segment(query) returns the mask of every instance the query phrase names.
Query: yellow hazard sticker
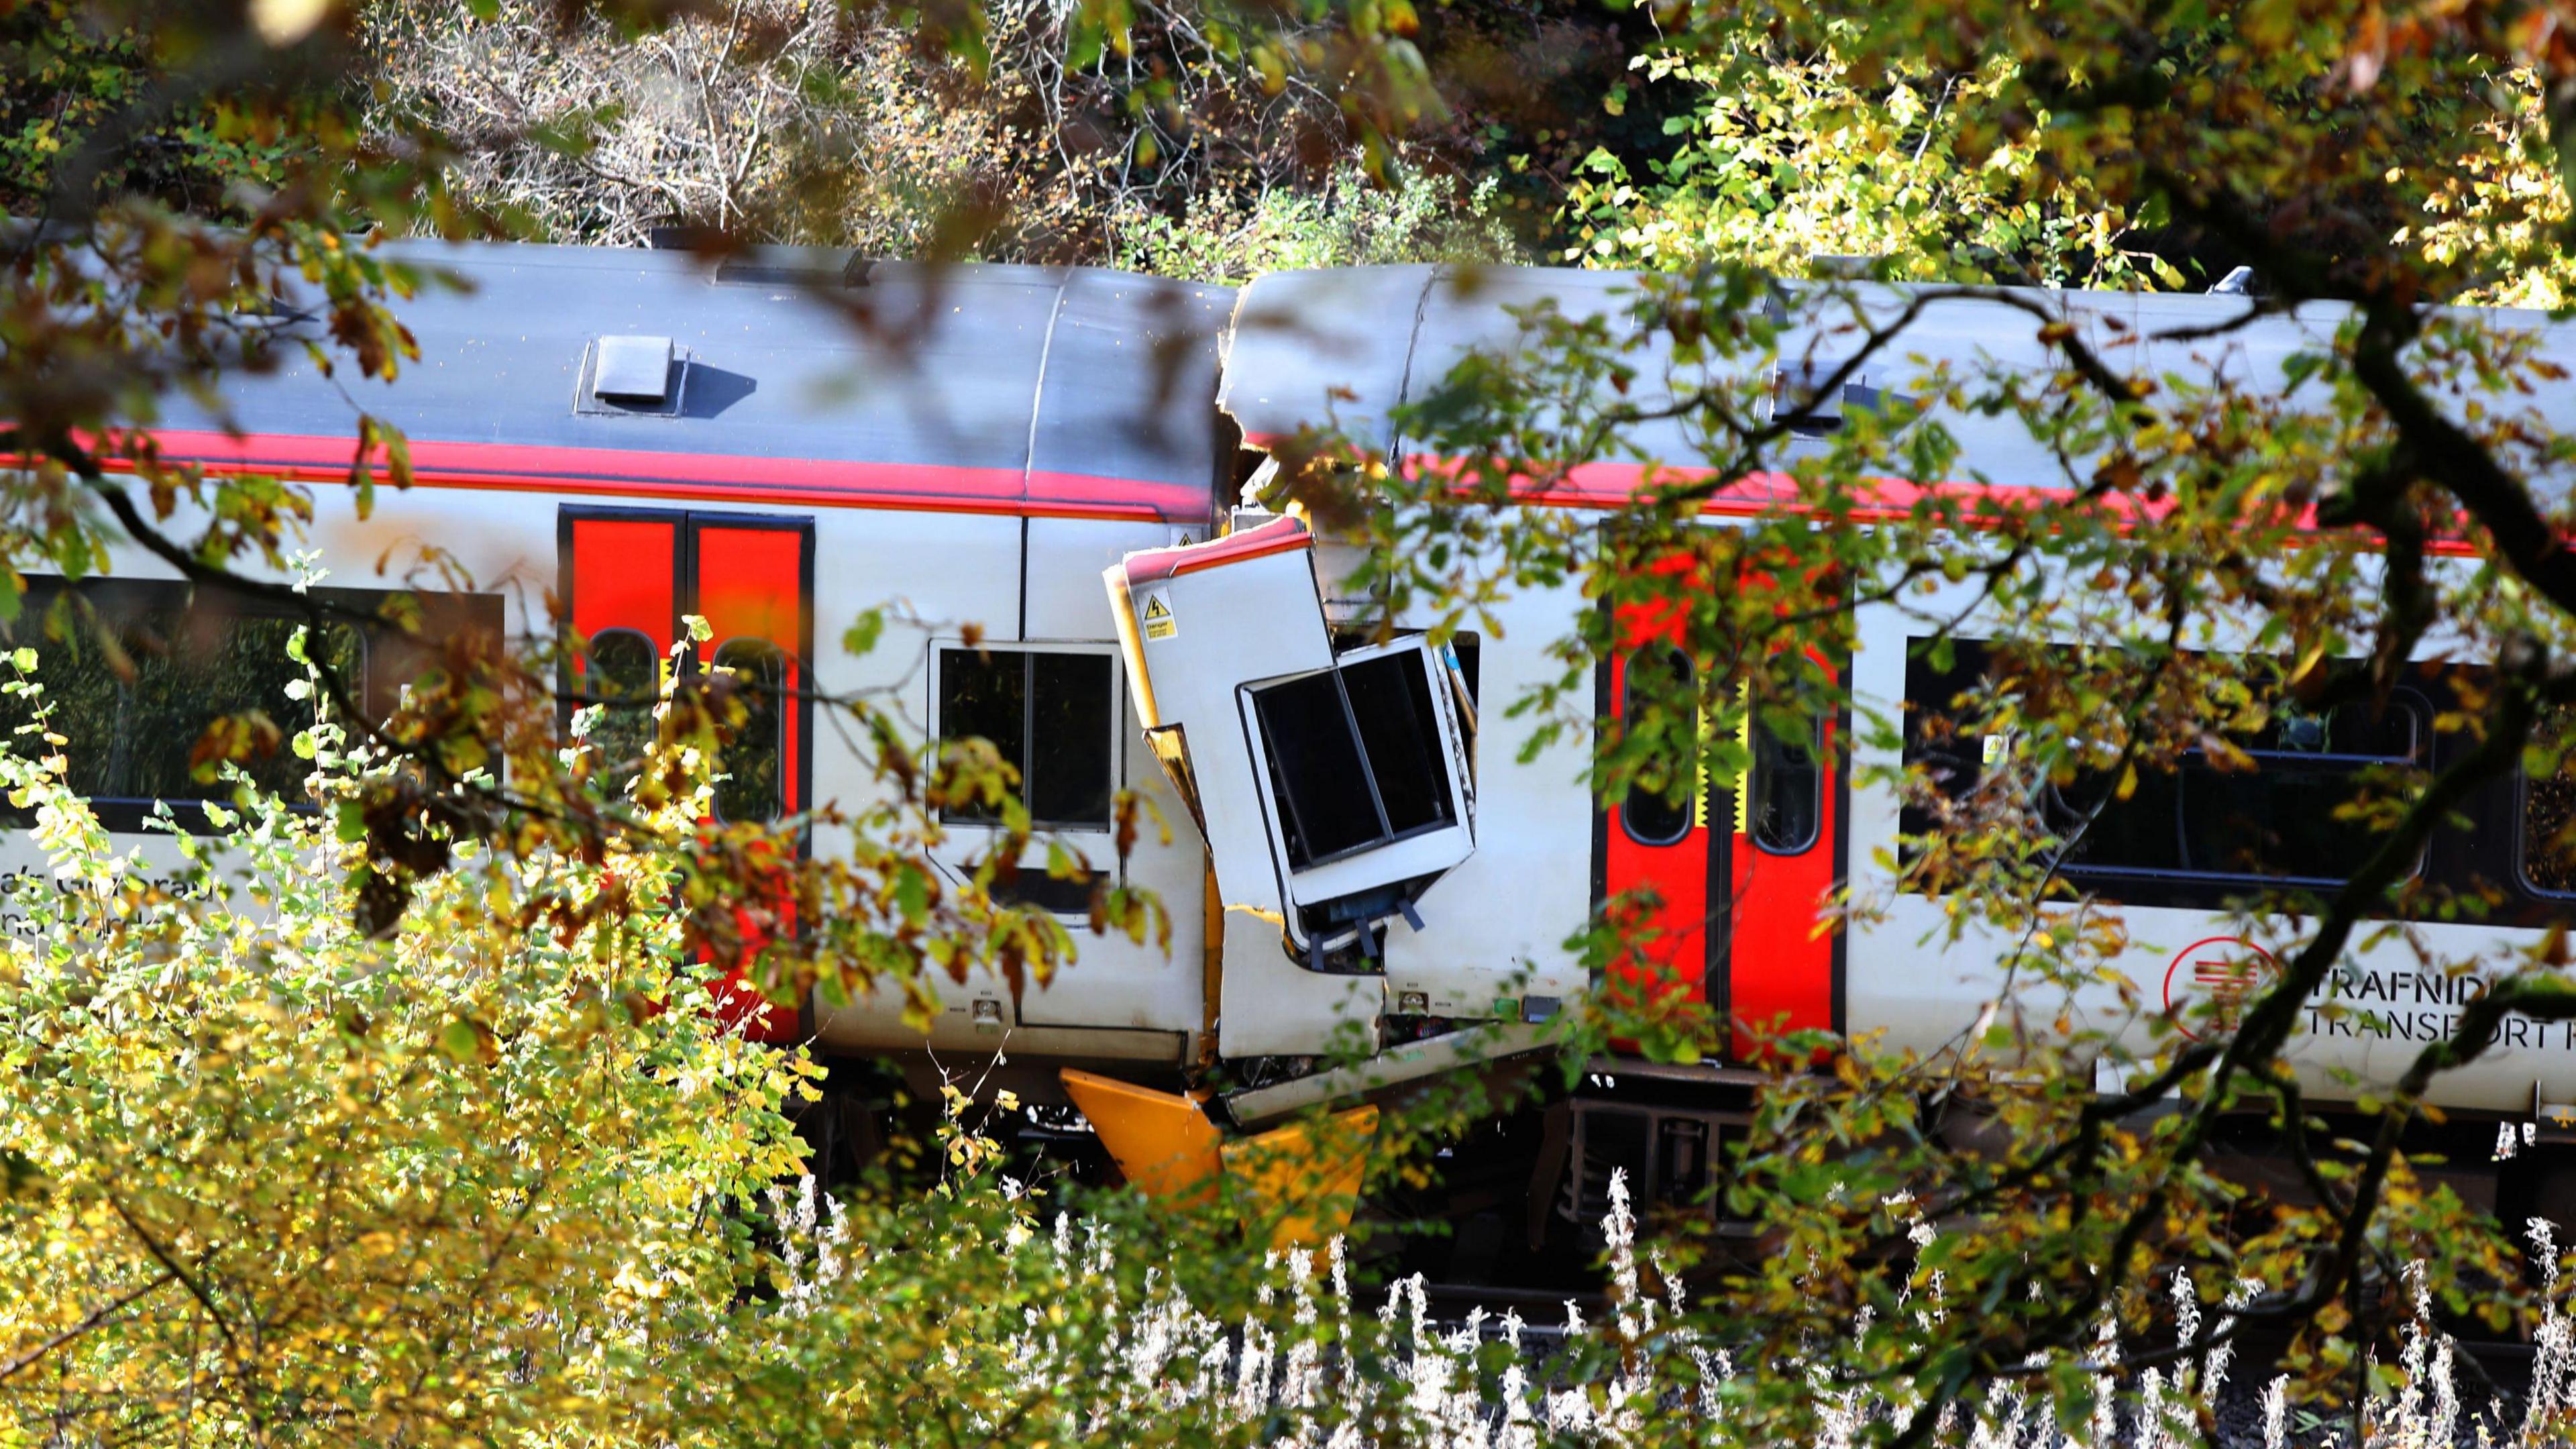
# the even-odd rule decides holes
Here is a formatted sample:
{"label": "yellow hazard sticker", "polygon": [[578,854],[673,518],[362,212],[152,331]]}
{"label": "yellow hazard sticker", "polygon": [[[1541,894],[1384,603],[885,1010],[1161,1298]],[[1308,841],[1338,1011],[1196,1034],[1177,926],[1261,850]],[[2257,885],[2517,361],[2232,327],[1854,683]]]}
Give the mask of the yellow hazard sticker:
{"label": "yellow hazard sticker", "polygon": [[1157,594],[1148,596],[1143,615],[1145,637],[1150,640],[1165,640],[1177,637],[1177,619],[1165,596]]}
{"label": "yellow hazard sticker", "polygon": [[1746,763],[1733,794],[1733,833],[1739,836],[1750,835],[1750,817],[1749,800],[1753,778],[1752,758],[1753,750],[1753,722],[1750,702],[1749,679],[1737,682],[1737,696],[1742,712],[1737,723],[1737,740]]}

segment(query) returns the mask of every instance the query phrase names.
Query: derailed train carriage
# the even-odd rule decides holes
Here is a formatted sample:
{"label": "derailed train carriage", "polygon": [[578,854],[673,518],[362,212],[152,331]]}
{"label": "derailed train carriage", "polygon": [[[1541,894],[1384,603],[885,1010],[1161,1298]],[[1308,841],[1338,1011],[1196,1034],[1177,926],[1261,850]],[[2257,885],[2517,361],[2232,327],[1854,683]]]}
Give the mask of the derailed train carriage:
{"label": "derailed train carriage", "polygon": [[[732,1008],[751,1034],[852,1058],[1007,1053],[1024,1096],[1069,1081],[1095,1117],[1149,1120],[1139,1151],[1212,1152],[1218,1124],[1255,1131],[1298,1110],[1538,1049],[1551,1016],[1598,983],[1564,943],[1602,900],[1651,887],[1651,944],[1637,963],[1743,1021],[1862,1034],[1929,1051],[1958,1036],[1994,992],[2000,941],[1938,949],[1939,904],[1888,890],[1900,801],[1854,773],[1888,761],[1867,745],[1758,750],[1741,795],[1593,800],[1581,738],[1527,750],[1532,726],[1499,708],[1560,668],[1542,652],[1585,604],[1571,589],[1528,589],[1504,604],[1496,638],[1377,637],[1331,543],[1244,502],[1266,446],[1328,417],[1361,444],[1405,455],[1392,415],[1471,349],[1509,345],[1533,301],[1583,316],[1623,306],[1617,274],[1401,267],[1271,275],[1237,291],[1085,269],[917,268],[819,252],[752,252],[713,268],[673,253],[489,245],[408,252],[471,283],[406,309],[422,358],[367,405],[409,436],[417,487],[380,496],[369,518],[325,504],[313,536],[337,587],[368,595],[376,559],[412,540],[446,549],[477,591],[432,598],[444,628],[570,632],[582,688],[646,689],[693,614],[714,634],[683,657],[772,681],[774,702],[733,745],[717,807],[730,819],[786,820],[872,788],[861,760],[814,716],[814,691],[895,690],[928,739],[988,738],[1019,768],[1033,820],[1084,851],[1093,881],[1021,873],[1027,903],[1077,919],[1112,871],[1171,907],[1171,948],[1083,934],[1076,966],[1025,994],[986,974],[949,989],[927,1038],[904,1026],[896,997]],[[2070,881],[2127,903],[2142,1013],[2099,1002],[2092,1025],[2144,1034],[2146,1018],[2258,980],[2270,963],[2227,906],[2265,884],[2332,885],[2359,861],[2324,807],[2374,764],[2442,762],[2430,698],[2375,717],[2252,742],[2261,790],[2192,759],[2062,864]],[[203,719],[253,706],[287,716],[281,620],[252,600],[211,600],[138,551],[78,588],[114,626],[187,647],[140,651],[134,679],[49,662],[48,688],[75,720],[72,777],[115,830],[138,832],[154,800],[201,824],[185,753]],[[1611,1168],[1626,1167],[1652,1200],[1695,1198],[1763,1067],[1749,1058],[1688,1067],[1619,1060],[1462,1174],[1527,1190],[1528,1232],[1596,1216]],[[2419,866],[2435,884],[2499,886],[2511,899],[2491,924],[2422,923],[2446,953],[2566,917],[2576,869],[2549,846],[2567,806],[2553,784],[2490,787]],[[354,413],[336,388],[299,365],[236,386],[232,430],[176,413],[157,430],[167,456],[329,487],[346,476]],[[2317,1087],[2388,1081],[2454,1021],[2474,983],[2423,975],[2393,948],[2358,953],[2329,989],[2358,1013],[2320,1019],[2295,1048]],[[2500,1209],[2549,1187],[2525,1156],[2497,1172],[2476,1167],[2499,1119],[2555,1134],[2556,1105],[2576,1102],[2576,1027],[2521,1022],[2436,1097],[2465,1114],[2456,1185]],[[1896,612],[1862,609],[1848,669],[1864,705],[1939,709],[1977,666],[1934,672]],[[2025,315],[1966,301],[1930,308],[1888,355],[2047,366]],[[2236,299],[2097,293],[2062,298],[2080,325],[2138,338],[2240,312]],[[1943,418],[1994,486],[2053,478],[2056,466],[2012,419]],[[2290,315],[2229,333],[2225,365],[2259,381],[2331,324]],[[1639,468],[1583,465],[1531,507],[1603,508],[1632,496]],[[1821,448],[1837,413],[1906,378],[1876,362],[1837,396],[1810,400],[1787,449]],[[388,702],[412,665],[389,640],[323,637]],[[853,656],[842,622],[891,599],[930,625]],[[1135,789],[1181,828],[1116,855],[1112,800]],[[1851,930],[1817,930],[1821,903],[1843,884],[1893,903]],[[1601,666],[1602,714],[1623,709],[1630,669],[1668,666],[1651,648]],[[958,873],[993,827],[961,813],[935,867]],[[1838,342],[1822,332],[1784,347],[1824,376]],[[1206,1106],[1178,1094],[1218,1065],[1235,1090]],[[1679,426],[1638,438],[1651,455],[1690,462]],[[1712,502],[1710,525],[1766,502],[1752,485]],[[11,839],[9,867],[36,868],[32,844]],[[1352,1040],[1366,1064],[1327,1065]]]}

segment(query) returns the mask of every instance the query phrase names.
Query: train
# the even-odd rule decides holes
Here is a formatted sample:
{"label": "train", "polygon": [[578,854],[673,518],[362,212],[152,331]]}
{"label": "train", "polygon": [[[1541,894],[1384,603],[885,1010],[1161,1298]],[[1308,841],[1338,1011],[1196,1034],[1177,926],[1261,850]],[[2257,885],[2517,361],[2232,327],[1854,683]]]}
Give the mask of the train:
{"label": "train", "polygon": [[[1023,899],[1078,924],[1100,881],[1150,889],[1171,911],[1170,943],[1081,934],[1075,964],[1023,993],[992,973],[947,985],[926,1035],[892,994],[783,1004],[749,1029],[844,1060],[1009,1059],[1023,1093],[1189,1105],[1191,1151],[1437,1072],[1488,1067],[1548,1048],[1550,1021],[1601,983],[1568,941],[1605,900],[1649,892],[1659,970],[1733,1018],[1938,1051],[1979,1018],[2010,944],[1973,933],[1945,946],[1940,901],[1894,888],[1903,803],[1871,774],[1914,748],[1875,741],[1759,757],[1738,799],[1594,798],[1590,738],[1543,738],[1504,705],[1562,669],[1544,650],[1588,604],[1573,585],[1526,587],[1494,607],[1494,629],[1433,642],[1424,616],[1378,631],[1338,542],[1259,504],[1251,486],[1282,441],[1323,424],[1390,458],[1406,454],[1399,410],[1473,350],[1513,346],[1542,302],[1563,316],[1618,316],[1637,279],[1582,270],[1390,266],[1266,274],[1237,289],[1085,268],[903,264],[825,249],[753,249],[712,262],[678,251],[388,241],[386,255],[456,279],[402,306],[421,355],[389,384],[332,382],[305,360],[228,382],[221,413],[175,396],[151,429],[165,458],[305,483],[323,495],[310,543],[351,600],[402,587],[376,560],[429,540],[472,580],[441,625],[571,637],[594,681],[648,676],[696,615],[712,628],[701,661],[770,670],[782,701],[720,805],[730,818],[783,819],[877,789],[851,745],[815,720],[815,692],[884,690],[924,740],[987,738],[1017,767],[1035,824],[1081,849],[1092,879],[1054,879],[1032,855]],[[147,856],[170,842],[141,828],[156,801],[201,822],[184,718],[233,711],[277,691],[278,611],[244,598],[214,611],[160,559],[126,549],[92,580],[29,579],[36,598],[76,588],[108,619],[192,644],[142,661],[141,678],[47,677],[73,720],[72,780]],[[2129,1034],[2273,969],[2228,905],[2252,887],[2349,871],[2349,847],[2283,818],[2276,871],[2192,842],[2239,825],[2240,795],[2183,765],[2149,829],[2105,833],[2066,876],[2126,904],[2137,1002],[2090,1001],[2096,1024]],[[1658,1202],[1702,1194],[1748,1092],[1777,1064],[1722,1058],[1690,1065],[1615,1058],[1483,1171],[1530,1201],[1528,1231],[1594,1216],[1614,1167]],[[2478,989],[2386,944],[2356,948],[2295,1060],[2321,1094],[2391,1081]],[[2576,881],[2550,844],[2565,793],[2550,781],[2498,785],[2428,851],[2425,872],[2501,883],[2518,899],[2489,923],[2420,923],[2438,950],[2462,956],[2565,919]],[[2035,293],[2088,334],[2206,334],[2142,365],[2231,369],[2258,380],[2331,335],[2332,316],[2292,310],[2244,324],[2238,296]],[[2521,1023],[2434,1096],[2470,1124],[2555,1124],[2576,1097],[2576,1024]],[[2001,301],[1927,307],[1846,398],[1946,360],[2048,368],[2037,326]],[[1976,664],[1933,670],[1903,614],[1863,606],[1847,666],[1853,698],[1893,714],[1938,709]],[[2255,750],[2277,779],[2316,784],[2441,750],[2419,699],[2372,726]],[[1944,417],[1988,487],[2041,486],[2059,467],[2014,419]],[[415,486],[342,507],[358,402],[407,436]],[[1653,464],[1633,460],[1576,467],[1532,508],[1615,508]],[[931,866],[958,874],[998,827],[958,809]],[[1177,828],[1113,850],[1117,793],[1136,791]],[[371,700],[401,687],[403,652],[350,640]],[[865,654],[847,650],[843,622],[895,600],[901,622]],[[1639,654],[1599,664],[1600,724],[1618,718]],[[1822,906],[1840,888],[1886,900],[1874,915],[1820,930]],[[1677,422],[1637,435],[1647,458],[1697,462]],[[2538,315],[2505,315],[2552,358],[2576,351]],[[2463,1189],[2500,1205],[2512,1174],[2468,1163]],[[1734,490],[1707,509],[1712,528],[1765,502]],[[1818,357],[1847,342],[1791,332],[1780,355]],[[0,869],[38,868],[33,842],[11,830]],[[1782,438],[1789,457],[1827,446],[1822,427]],[[1870,289],[1891,314],[1909,293]]]}

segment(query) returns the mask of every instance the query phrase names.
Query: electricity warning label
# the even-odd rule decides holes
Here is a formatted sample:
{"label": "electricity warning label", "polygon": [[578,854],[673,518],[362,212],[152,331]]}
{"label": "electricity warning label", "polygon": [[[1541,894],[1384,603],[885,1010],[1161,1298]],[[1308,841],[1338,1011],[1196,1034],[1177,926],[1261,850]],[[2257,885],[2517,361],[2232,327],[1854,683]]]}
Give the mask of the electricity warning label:
{"label": "electricity warning label", "polygon": [[1143,614],[1144,633],[1148,640],[1165,640],[1177,637],[1177,620],[1164,595],[1156,594],[1148,597]]}

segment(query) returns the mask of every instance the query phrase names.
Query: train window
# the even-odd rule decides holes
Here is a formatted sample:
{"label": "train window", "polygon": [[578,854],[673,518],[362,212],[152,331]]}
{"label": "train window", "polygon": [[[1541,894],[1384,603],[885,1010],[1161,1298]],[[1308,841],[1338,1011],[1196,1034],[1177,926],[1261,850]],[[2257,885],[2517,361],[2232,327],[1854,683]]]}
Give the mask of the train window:
{"label": "train window", "polygon": [[1782,733],[1771,722],[1758,718],[1751,722],[1752,760],[1747,784],[1748,830],[1753,843],[1768,854],[1799,855],[1814,845],[1822,832],[1822,721],[1812,722],[1802,738]]}
{"label": "train window", "polygon": [[1336,671],[1342,680],[1391,834],[1400,835],[1446,822],[1451,815],[1447,776],[1432,752],[1434,707],[1430,697],[1431,681],[1418,654],[1397,653],[1349,664]]}
{"label": "train window", "polygon": [[633,628],[604,629],[591,639],[585,657],[585,706],[599,704],[603,711],[589,734],[590,742],[610,768],[615,785],[621,790],[655,738],[656,724],[652,712],[657,700],[659,655],[651,639]]}
{"label": "train window", "polygon": [[1111,663],[1105,655],[1033,653],[1026,656],[1029,670],[1029,724],[1027,798],[1033,820],[1048,824],[1107,821],[1111,809],[1113,762],[1102,744],[1114,727],[1114,702]]}
{"label": "train window", "polygon": [[1350,720],[1337,671],[1327,671],[1260,690],[1255,698],[1275,794],[1284,810],[1282,825],[1292,866],[1302,867],[1378,842],[1388,833],[1379,819],[1356,728]]}
{"label": "train window", "polygon": [[[1667,847],[1682,840],[1691,828],[1694,812],[1688,793],[1672,791],[1671,771],[1642,773],[1630,786],[1621,803],[1620,818],[1623,831],[1640,844]],[[1694,667],[1688,656],[1678,649],[1642,650],[1628,658],[1623,675],[1621,719],[1636,718],[1644,703],[1644,684],[1658,666],[1667,671],[1677,698],[1691,699]],[[1696,762],[1689,762],[1688,779],[1697,780]]]}
{"label": "train window", "polygon": [[[210,724],[222,717],[259,713],[287,737],[314,718],[315,703],[289,692],[308,672],[288,655],[289,642],[305,621],[273,601],[170,580],[91,580],[75,583],[34,576],[8,642],[38,650],[36,676],[62,735],[69,783],[89,800],[111,830],[139,830],[154,801],[168,801],[183,828],[204,828],[198,802],[231,798],[230,783],[197,780],[190,755]],[[309,628],[304,649],[359,694],[358,703],[372,715],[389,714],[414,674],[439,667],[440,653],[391,630],[333,621]],[[423,621],[423,632],[444,642],[472,630],[500,634],[500,600],[484,595],[453,599],[417,598],[402,611]],[[283,747],[239,761],[255,787],[291,800],[300,797],[312,766]],[[383,592],[328,589],[313,594],[349,608],[374,612],[393,596]],[[0,736],[33,718],[23,696],[0,696]]]}
{"label": "train window", "polygon": [[1291,867],[1298,869],[1452,823],[1457,818],[1449,777],[1435,750],[1439,727],[1426,650],[1403,648],[1261,689],[1252,694]]}
{"label": "train window", "polygon": [[[36,675],[63,736],[67,777],[112,830],[139,830],[155,802],[171,802],[182,828],[205,828],[198,801],[232,798],[232,783],[197,779],[189,757],[211,722],[237,714],[262,714],[286,736],[313,720],[315,702],[290,693],[308,673],[285,652],[304,619],[281,602],[167,580],[65,580],[33,577],[7,642],[36,649]],[[440,666],[440,654],[391,631],[374,632],[350,621],[326,621],[309,629],[304,649],[351,688],[368,714],[390,713],[413,674]],[[417,598],[403,612],[422,620],[422,632],[447,643],[467,632],[500,633],[500,600]],[[253,785],[287,799],[299,798],[313,766],[282,747],[239,761]],[[386,593],[332,587],[313,596],[367,612],[385,605]],[[34,717],[24,696],[0,696],[0,733]]]}
{"label": "train window", "polygon": [[745,714],[722,749],[717,766],[723,777],[713,787],[716,817],[728,823],[765,823],[778,819],[784,810],[784,774],[785,711],[781,691],[785,677],[785,657],[774,644],[760,638],[740,637],[724,642],[713,654],[713,667],[733,672]]}
{"label": "train window", "polygon": [[[2524,774],[2521,832],[2521,875],[2526,885],[2537,894],[2576,897],[2576,748],[2569,748],[2550,771]],[[2576,711],[2562,708],[2546,715],[2533,736],[2535,744],[2576,746]]]}
{"label": "train window", "polygon": [[[1115,780],[1115,681],[1110,657],[1101,653],[956,648],[939,650],[938,721],[942,740],[985,739],[1021,774],[1021,796],[1035,825],[1050,828],[1105,828],[1110,824]],[[943,820],[989,824],[1001,818],[998,809],[972,802],[945,807]]]}
{"label": "train window", "polygon": [[[2429,707],[2423,696],[2403,690],[2382,705],[2346,704],[2322,713],[2277,706],[2263,727],[2230,740],[2251,768],[2224,768],[2199,749],[2184,752],[2171,769],[2140,769],[2128,799],[2119,799],[2108,775],[2087,774],[2064,786],[2041,785],[2037,801],[2054,833],[2069,842],[2059,866],[2071,879],[2174,878],[2331,886],[2349,877],[2378,846],[2376,836],[2337,816],[2365,793],[2369,772],[2425,758]],[[1985,674],[1985,648],[1961,640],[1953,669],[1940,673],[1918,656],[1908,665],[1907,761],[1927,766],[1940,789],[1962,797],[1983,777],[1994,742],[1955,727],[1953,702]],[[1921,812],[1909,808],[1903,830],[1918,834],[1929,827]]]}
{"label": "train window", "polygon": [[[1021,655],[1004,651],[949,649],[940,651],[938,715],[942,741],[978,738],[988,740],[1014,769],[1024,771],[1027,690],[1026,667]],[[977,800],[946,806],[942,818],[954,822],[984,823],[999,821],[1000,811]]]}
{"label": "train window", "polygon": [[[162,596],[104,595],[67,611],[71,622],[61,638],[40,638],[37,676],[62,734],[70,786],[92,800],[147,802],[229,799],[231,784],[196,780],[189,756],[210,723],[222,716],[258,712],[289,735],[313,718],[314,704],[289,695],[289,684],[306,678],[306,669],[287,655],[298,621],[187,607],[183,589]],[[355,627],[334,624],[309,634],[306,651],[352,683],[363,678],[363,642]],[[240,763],[258,788],[289,798],[300,795],[311,765],[282,747]],[[14,727],[32,714],[21,699],[6,701],[7,726]]]}
{"label": "train window", "polygon": [[2082,779],[2042,800],[2057,833],[2072,840],[2062,865],[2070,874],[2146,872],[2332,884],[2348,878],[2378,847],[2374,835],[2337,816],[2364,794],[2367,771],[2416,759],[2423,734],[2419,703],[2401,697],[2382,709],[2345,704],[2324,715],[2278,710],[2264,729],[2237,740],[2252,769],[2221,769],[2200,749],[2186,752],[2171,771],[2142,770],[2129,800],[2116,801],[2108,778]]}

